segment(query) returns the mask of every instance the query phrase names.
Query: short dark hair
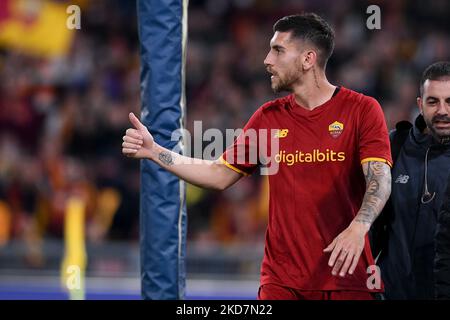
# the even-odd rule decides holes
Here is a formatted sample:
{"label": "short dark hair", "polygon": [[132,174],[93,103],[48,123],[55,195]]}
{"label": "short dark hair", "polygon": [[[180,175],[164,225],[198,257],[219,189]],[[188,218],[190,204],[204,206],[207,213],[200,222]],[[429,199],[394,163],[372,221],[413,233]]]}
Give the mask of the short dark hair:
{"label": "short dark hair", "polygon": [[312,43],[319,50],[318,59],[318,65],[323,68],[325,68],[326,64],[334,49],[334,32],[330,25],[323,19],[315,13],[302,13],[283,17],[274,24],[273,31],[286,32],[292,32],[292,36]]}
{"label": "short dark hair", "polygon": [[450,62],[448,61],[441,61],[433,64],[427,67],[423,73],[420,82],[420,95],[422,98],[423,94],[424,84],[426,80],[442,80],[447,77],[450,81]]}

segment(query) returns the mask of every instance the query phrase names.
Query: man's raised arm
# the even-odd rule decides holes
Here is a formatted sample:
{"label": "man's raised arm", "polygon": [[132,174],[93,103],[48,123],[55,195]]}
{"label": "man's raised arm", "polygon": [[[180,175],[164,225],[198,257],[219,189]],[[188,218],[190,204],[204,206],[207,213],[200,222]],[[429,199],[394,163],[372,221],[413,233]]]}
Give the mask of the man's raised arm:
{"label": "man's raised arm", "polygon": [[218,160],[214,161],[190,158],[171,151],[158,145],[154,140],[148,130],[133,113],[129,113],[129,118],[134,127],[126,130],[126,134],[123,138],[122,153],[131,158],[152,160],[165,169],[187,182],[200,187],[218,190],[224,190],[240,179],[243,176],[229,168]]}

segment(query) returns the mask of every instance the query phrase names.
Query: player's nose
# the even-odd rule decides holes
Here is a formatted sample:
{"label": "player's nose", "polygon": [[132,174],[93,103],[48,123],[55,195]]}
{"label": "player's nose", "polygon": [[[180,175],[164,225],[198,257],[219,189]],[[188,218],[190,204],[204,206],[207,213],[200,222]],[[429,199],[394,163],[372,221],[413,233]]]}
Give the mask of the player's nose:
{"label": "player's nose", "polygon": [[440,101],[437,105],[437,107],[436,111],[437,115],[444,116],[448,116],[449,114],[449,110],[450,108],[448,104],[444,101]]}
{"label": "player's nose", "polygon": [[266,67],[266,68],[273,65],[273,64],[272,60],[270,56],[270,51],[266,56],[263,62]]}

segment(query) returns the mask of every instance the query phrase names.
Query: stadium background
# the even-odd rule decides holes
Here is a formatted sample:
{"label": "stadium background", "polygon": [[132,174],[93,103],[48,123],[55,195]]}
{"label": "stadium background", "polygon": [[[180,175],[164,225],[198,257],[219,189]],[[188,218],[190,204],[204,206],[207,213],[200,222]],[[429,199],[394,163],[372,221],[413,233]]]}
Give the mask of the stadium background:
{"label": "stadium background", "polygon": [[[135,1],[105,0],[49,1],[64,7],[73,3],[81,5],[81,30],[32,40],[23,48],[24,38],[17,36],[5,41],[6,26],[18,17],[8,15],[7,0],[2,0],[0,7],[0,299],[66,299],[68,294],[61,289],[59,275],[64,249],[63,237],[65,209],[71,194],[81,195],[87,204],[85,227],[88,259],[86,281],[88,299],[139,299],[139,163],[121,156],[122,135],[129,125],[127,113],[140,111],[139,54]],[[193,120],[201,120],[204,128],[241,128],[259,105],[274,98],[263,62],[272,33],[272,24],[280,17],[305,10],[319,13],[332,24],[336,32],[336,45],[327,73],[332,82],[373,96],[381,102],[390,129],[398,120],[413,120],[417,112],[415,102],[420,74],[428,64],[450,58],[450,2],[443,0],[425,1],[269,0],[190,0],[188,12],[188,40],[186,80],[187,108],[186,128],[193,133]],[[267,206],[267,191],[262,179],[258,176],[244,179],[223,193],[187,187],[188,222],[187,280],[187,298],[255,298],[258,286],[259,266],[263,251]],[[29,33],[37,27],[44,10],[37,0],[24,5],[26,14],[17,22],[25,25]],[[381,30],[368,30],[366,7],[375,3],[381,7]],[[46,11],[47,24],[58,17]]]}

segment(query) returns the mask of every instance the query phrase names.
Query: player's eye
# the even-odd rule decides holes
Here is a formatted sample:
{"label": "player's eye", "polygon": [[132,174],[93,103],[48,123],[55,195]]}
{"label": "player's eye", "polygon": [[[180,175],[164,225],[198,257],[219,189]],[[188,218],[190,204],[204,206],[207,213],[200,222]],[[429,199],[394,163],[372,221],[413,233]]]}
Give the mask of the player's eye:
{"label": "player's eye", "polygon": [[281,53],[282,51],[282,49],[278,47],[273,47],[273,48],[277,55]]}

